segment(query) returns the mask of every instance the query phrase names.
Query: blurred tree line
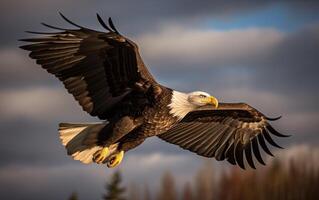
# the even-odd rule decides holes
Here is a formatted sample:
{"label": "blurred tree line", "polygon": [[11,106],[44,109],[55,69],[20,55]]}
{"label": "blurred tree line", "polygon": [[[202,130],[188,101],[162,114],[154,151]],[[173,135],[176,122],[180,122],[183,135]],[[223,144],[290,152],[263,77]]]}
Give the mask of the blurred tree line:
{"label": "blurred tree line", "polygon": [[[198,171],[192,182],[185,183],[181,191],[178,191],[173,175],[168,171],[163,174],[161,181],[161,186],[156,194],[152,196],[146,184],[143,191],[139,191],[139,188],[134,184],[129,185],[129,189],[127,194],[125,194],[125,188],[121,186],[121,177],[120,172],[114,173],[111,180],[106,187],[106,193],[102,198],[106,200],[314,200],[319,199],[319,170],[317,165],[309,163],[297,163],[292,161],[288,163],[282,163],[276,160],[263,168],[261,167],[257,170],[242,170],[236,166],[229,169],[224,169],[217,179],[217,174],[214,174],[214,168],[210,162],[206,162]],[[77,196],[74,192],[69,199],[77,200]]]}

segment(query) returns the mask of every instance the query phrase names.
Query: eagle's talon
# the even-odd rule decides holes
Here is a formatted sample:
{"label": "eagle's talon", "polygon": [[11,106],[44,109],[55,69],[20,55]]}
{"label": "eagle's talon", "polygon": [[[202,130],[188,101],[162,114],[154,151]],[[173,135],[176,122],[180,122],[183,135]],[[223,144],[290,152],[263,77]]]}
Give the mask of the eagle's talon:
{"label": "eagle's talon", "polygon": [[99,150],[98,151],[94,153],[93,157],[93,161],[98,164],[102,164],[108,156],[109,156],[110,152],[108,147],[104,147],[103,149]]}
{"label": "eagle's talon", "polygon": [[107,165],[110,169],[111,168],[115,167],[120,164],[124,156],[124,151],[120,151],[120,152],[114,154],[110,156],[110,157],[107,161]]}

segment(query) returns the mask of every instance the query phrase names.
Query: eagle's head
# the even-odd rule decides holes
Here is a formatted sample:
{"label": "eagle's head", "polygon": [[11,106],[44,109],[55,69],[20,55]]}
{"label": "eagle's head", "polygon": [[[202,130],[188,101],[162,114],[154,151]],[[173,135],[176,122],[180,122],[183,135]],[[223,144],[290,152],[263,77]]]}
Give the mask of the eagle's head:
{"label": "eagle's head", "polygon": [[189,93],[184,93],[176,91],[173,91],[171,102],[169,105],[170,109],[170,113],[177,117],[181,119],[186,116],[187,113],[197,109],[200,107],[208,105],[213,105],[216,109],[218,106],[218,101],[216,98],[205,92],[200,91],[196,91]]}
{"label": "eagle's head", "polygon": [[210,105],[210,104],[217,108],[218,106],[218,100],[216,98],[205,92],[200,91],[196,91],[194,92],[188,93],[188,102],[194,105],[199,107],[201,106]]}

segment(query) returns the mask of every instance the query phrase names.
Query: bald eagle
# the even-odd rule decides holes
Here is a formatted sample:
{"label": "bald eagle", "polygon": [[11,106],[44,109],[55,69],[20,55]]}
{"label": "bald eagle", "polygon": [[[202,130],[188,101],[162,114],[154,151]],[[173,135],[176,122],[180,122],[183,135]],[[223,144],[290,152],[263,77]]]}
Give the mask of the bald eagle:
{"label": "bald eagle", "polygon": [[75,29],[67,29],[56,27],[43,23],[43,25],[56,30],[56,32],[28,32],[34,34],[41,34],[45,36],[20,40],[29,43],[20,47],[31,52],[29,56],[50,73],[56,76],[64,85],[67,90],[82,107],[84,111],[104,121],[99,123],[85,123],[81,124],[63,123],[59,124],[59,132],[60,138],[69,155],[85,164],[92,163],[105,164],[109,167],[114,167],[120,164],[126,152],[143,143],[147,137],[157,136],[165,141],[179,146],[204,157],[213,157],[218,160],[226,160],[230,163],[245,168],[245,162],[255,169],[253,155],[261,164],[265,164],[261,156],[260,147],[268,154],[272,155],[265,142],[280,148],[272,139],[271,134],[281,137],[287,136],[276,131],[268,122],[279,118],[269,118],[246,103],[219,103],[217,99],[206,92],[198,91],[187,93],[174,90],[158,83],[148,70],[139,53],[138,47],[135,43],[118,32],[110,17],[107,25],[97,13],[97,20],[108,32],[95,31],[78,25],[68,19],[60,13],[62,18],[77,28]]}

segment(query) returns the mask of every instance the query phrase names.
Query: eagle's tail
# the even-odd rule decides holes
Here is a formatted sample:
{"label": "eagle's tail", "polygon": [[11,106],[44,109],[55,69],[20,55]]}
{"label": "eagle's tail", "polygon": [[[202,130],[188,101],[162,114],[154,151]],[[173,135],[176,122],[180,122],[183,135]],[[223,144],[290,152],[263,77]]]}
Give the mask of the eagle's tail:
{"label": "eagle's tail", "polygon": [[60,138],[63,144],[67,150],[68,155],[72,156],[74,160],[78,160],[83,163],[88,164],[92,162],[93,154],[97,151],[103,148],[102,146],[98,146],[97,141],[98,143],[98,136],[101,130],[105,127],[106,123],[84,124],[59,123],[59,130]]}

